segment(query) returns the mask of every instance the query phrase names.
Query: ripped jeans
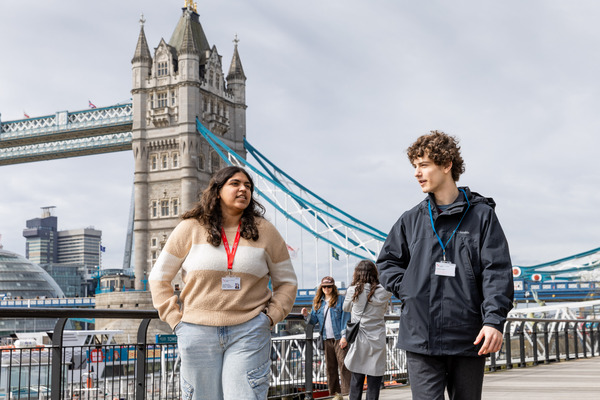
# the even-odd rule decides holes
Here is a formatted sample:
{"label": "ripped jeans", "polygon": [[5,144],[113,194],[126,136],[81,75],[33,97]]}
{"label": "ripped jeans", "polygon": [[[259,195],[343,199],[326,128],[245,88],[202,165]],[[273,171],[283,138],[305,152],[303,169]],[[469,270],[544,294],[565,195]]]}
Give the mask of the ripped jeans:
{"label": "ripped jeans", "polygon": [[180,322],[175,329],[178,340],[178,346],[181,357],[181,388],[183,400],[229,400],[249,399],[266,400],[269,388],[270,356],[270,320],[265,314],[261,313],[249,321],[238,325],[216,327]]}

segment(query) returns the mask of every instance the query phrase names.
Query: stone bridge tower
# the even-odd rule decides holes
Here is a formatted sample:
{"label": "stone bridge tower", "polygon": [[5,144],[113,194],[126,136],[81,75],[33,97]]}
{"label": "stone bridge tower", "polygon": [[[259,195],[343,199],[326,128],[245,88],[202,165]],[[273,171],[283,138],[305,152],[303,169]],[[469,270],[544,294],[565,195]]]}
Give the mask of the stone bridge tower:
{"label": "stone bridge tower", "polygon": [[134,261],[136,281],[134,286],[139,290],[145,288],[145,280],[168,236],[178,222],[181,214],[193,206],[213,173],[225,164],[196,130],[196,118],[239,154],[245,157],[243,142],[246,132],[245,76],[237,48],[237,37],[228,75],[223,72],[222,59],[215,46],[210,46],[199,20],[195,4],[186,0],[186,5],[168,44],[163,38],[151,55],[144,31],[144,21],[142,17],[140,33],[132,62],[133,87],[132,91],[133,105],[132,149],[135,162]]}

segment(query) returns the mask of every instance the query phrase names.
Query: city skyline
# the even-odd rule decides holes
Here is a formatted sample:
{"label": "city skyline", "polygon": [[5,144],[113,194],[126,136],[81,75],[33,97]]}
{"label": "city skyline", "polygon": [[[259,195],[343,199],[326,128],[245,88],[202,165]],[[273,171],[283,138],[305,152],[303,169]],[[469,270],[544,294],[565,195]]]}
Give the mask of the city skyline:
{"label": "city skyline", "polygon": [[[451,5],[437,0],[428,5],[406,2],[308,1],[298,5],[268,0],[252,3],[225,1],[213,4],[198,2],[199,16],[210,44],[216,45],[225,66],[230,62],[235,34],[239,36],[239,52],[247,76],[248,140],[274,162],[312,190],[359,219],[387,232],[400,215],[424,197],[415,181],[404,151],[418,136],[436,128],[460,137],[467,170],[459,183],[496,200],[499,217],[508,239],[515,265],[535,265],[600,247],[597,229],[600,178],[595,160],[600,138],[595,132],[599,124],[595,109],[600,100],[600,85],[595,77],[600,59],[592,50],[600,44],[600,29],[593,20],[600,6],[592,1],[574,1],[567,6],[558,1],[498,2],[462,1]],[[144,12],[146,34],[152,52],[162,38],[168,41],[182,10],[183,1],[151,2],[133,1],[123,4],[112,0],[99,5],[76,2],[10,2],[0,5],[0,46],[18,62],[9,64],[6,57],[0,67],[0,112],[4,121],[51,114],[61,110],[75,111],[87,108],[89,101],[100,108],[130,99],[132,59],[138,34],[140,13]],[[62,230],[92,225],[103,232],[105,268],[116,268],[122,263],[133,180],[133,156],[127,152],[0,167],[4,198],[0,205],[0,232],[5,249],[24,255],[24,239],[21,234],[26,219],[36,217],[43,206],[56,204]],[[24,28],[23,18],[29,18],[43,36]]]}

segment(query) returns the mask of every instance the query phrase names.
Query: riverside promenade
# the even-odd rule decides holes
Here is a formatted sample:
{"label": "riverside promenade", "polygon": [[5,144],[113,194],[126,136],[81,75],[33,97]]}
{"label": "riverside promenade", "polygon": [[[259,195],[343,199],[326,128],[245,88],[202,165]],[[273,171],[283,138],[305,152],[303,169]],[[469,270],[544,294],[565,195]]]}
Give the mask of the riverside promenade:
{"label": "riverside promenade", "polygon": [[[600,400],[600,357],[586,358],[524,368],[516,368],[486,373],[484,380],[483,400],[555,400],[571,399],[576,400]],[[380,400],[408,400],[412,398],[409,386],[390,388],[381,391]]]}

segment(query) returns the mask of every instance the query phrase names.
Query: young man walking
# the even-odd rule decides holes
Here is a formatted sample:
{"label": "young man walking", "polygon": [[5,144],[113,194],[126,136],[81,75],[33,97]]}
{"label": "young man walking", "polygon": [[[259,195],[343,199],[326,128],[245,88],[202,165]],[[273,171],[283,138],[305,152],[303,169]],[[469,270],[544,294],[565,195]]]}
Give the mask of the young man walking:
{"label": "young man walking", "polygon": [[422,202],[402,215],[392,228],[377,260],[381,284],[403,302],[398,337],[398,347],[406,351],[410,384],[414,400],[443,400],[446,387],[451,400],[481,400],[486,354],[499,351],[502,345],[504,323],[513,301],[512,268],[507,241],[494,211],[495,202],[456,184],[465,167],[456,138],[442,132],[433,131],[420,137],[407,151],[408,157],[415,170],[414,174],[422,190],[427,196]]}

